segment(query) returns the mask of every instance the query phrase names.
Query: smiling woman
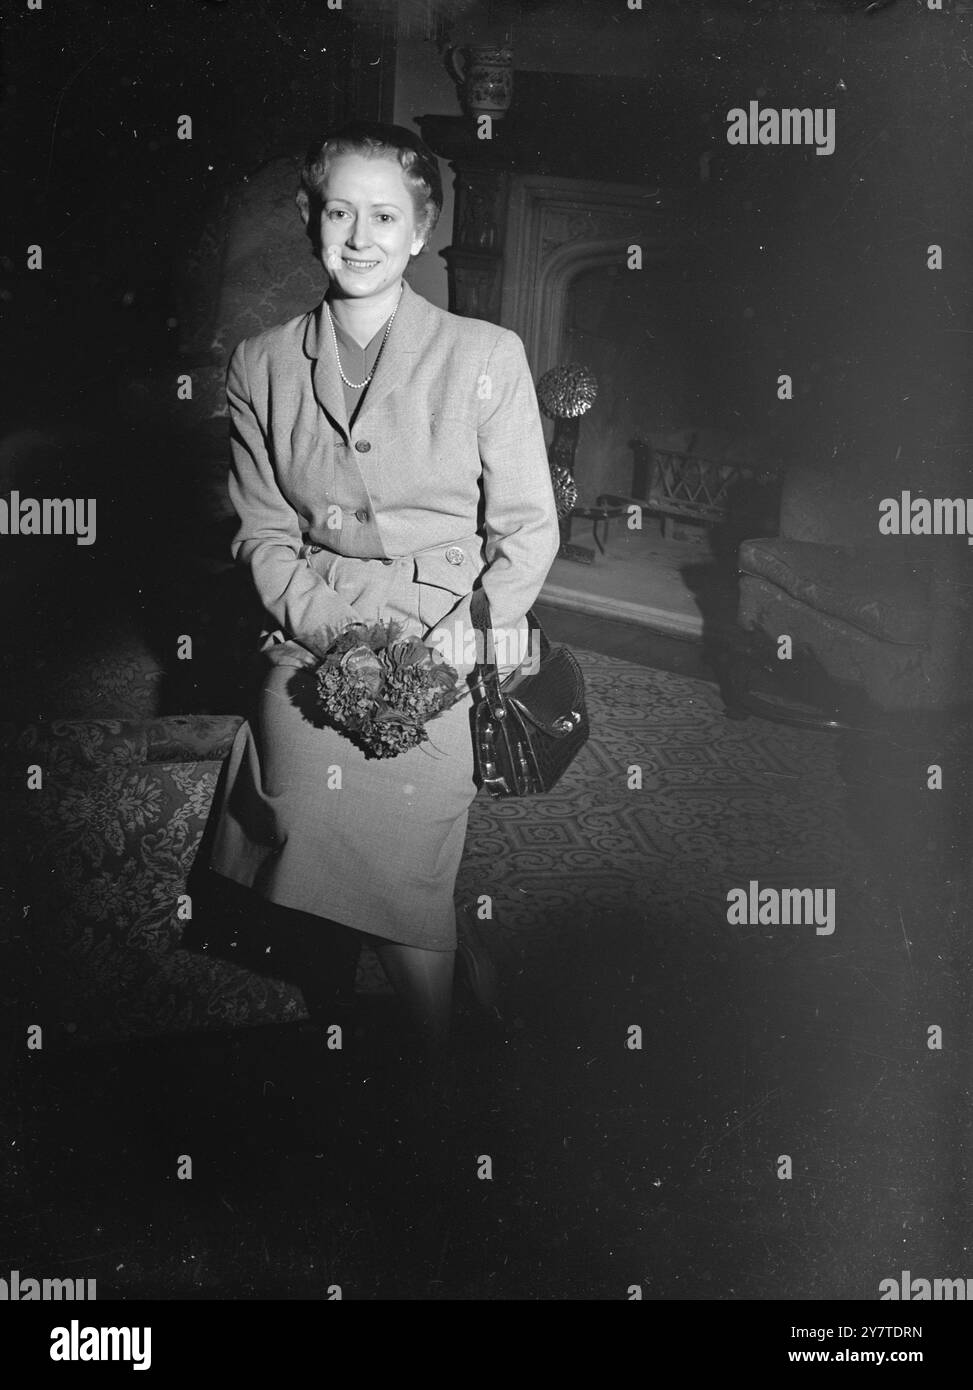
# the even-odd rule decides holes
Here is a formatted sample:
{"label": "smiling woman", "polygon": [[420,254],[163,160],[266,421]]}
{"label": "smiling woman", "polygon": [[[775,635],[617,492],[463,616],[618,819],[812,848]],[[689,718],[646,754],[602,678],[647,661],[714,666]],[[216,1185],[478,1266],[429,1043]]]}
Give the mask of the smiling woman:
{"label": "smiling woman", "polygon": [[397,309],[402,276],[411,258],[420,253],[435,227],[442,203],[442,189],[436,160],[420,141],[402,129],[398,145],[382,138],[383,126],[351,125],[307,159],[297,200],[300,212],[331,283],[328,295],[330,313],[363,349]]}
{"label": "smiling woman", "polygon": [[301,685],[345,627],[387,619],[444,654],[462,676],[472,673],[470,594],[482,586],[496,631],[520,631],[556,554],[559,538],[550,474],[534,389],[521,341],[507,329],[442,312],[414,293],[402,278],[410,259],[421,251],[438,218],[443,196],[436,159],[411,132],[394,126],[355,125],[342,130],[308,156],[297,201],[304,224],[331,283],[318,309],[238,345],[230,363],[227,382],[233,458],[228,491],[241,523],[232,544],[235,558],[247,565],[269,620],[262,639],[268,666],[254,711],[237,736],[217,803],[212,868],[277,904],[306,915],[308,931],[365,933],[433,1054],[441,1053],[449,1027],[456,924],[453,895],[475,783],[468,699],[435,717],[428,743],[377,762],[338,732],[306,718]]}

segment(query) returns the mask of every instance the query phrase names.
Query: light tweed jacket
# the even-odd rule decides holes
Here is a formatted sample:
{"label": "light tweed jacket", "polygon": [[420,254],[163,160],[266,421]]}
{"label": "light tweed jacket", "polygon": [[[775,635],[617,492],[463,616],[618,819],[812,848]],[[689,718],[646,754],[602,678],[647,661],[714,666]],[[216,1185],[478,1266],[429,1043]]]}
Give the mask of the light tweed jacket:
{"label": "light tweed jacket", "polygon": [[358,416],[350,429],[324,306],[241,343],[232,354],[227,381],[233,459],[228,490],[241,522],[232,543],[234,557],[249,566],[258,595],[277,626],[272,642],[320,655],[335,633],[367,612],[370,586],[380,592],[384,566],[395,561],[423,591],[442,599],[421,615],[427,627],[461,608],[481,573],[495,628],[515,628],[536,598],[558,548],[557,518],[536,397],[521,340],[508,329],[441,311],[404,285],[399,308]]}

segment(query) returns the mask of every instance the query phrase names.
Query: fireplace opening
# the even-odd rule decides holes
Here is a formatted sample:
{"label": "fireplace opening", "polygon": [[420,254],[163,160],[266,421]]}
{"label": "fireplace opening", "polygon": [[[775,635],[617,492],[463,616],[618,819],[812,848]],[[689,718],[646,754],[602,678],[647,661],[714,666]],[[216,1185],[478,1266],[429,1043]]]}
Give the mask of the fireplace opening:
{"label": "fireplace opening", "polygon": [[[629,270],[618,258],[575,247],[576,262],[565,274],[548,276],[541,292],[550,297],[535,310],[538,321],[561,325],[548,348],[556,363],[583,365],[598,381],[598,396],[581,421],[574,466],[578,503],[543,595],[553,605],[644,624],[657,630],[696,638],[734,625],[737,605],[736,556],[738,533],[755,484],[745,440],[709,423],[721,417],[721,386],[702,365],[711,361],[700,284],[688,256],[662,253],[646,261],[641,271]],[[634,496],[647,501],[634,529],[622,506],[605,522],[593,519],[602,498],[611,506]],[[746,533],[773,534],[773,522],[761,518]]]}
{"label": "fireplace opening", "polygon": [[687,301],[686,270],[672,262],[660,261],[635,271],[620,267],[616,256],[611,263],[583,267],[565,286],[564,334],[559,361],[586,365],[598,382],[598,397],[582,422],[575,466],[580,506],[592,506],[599,494],[632,492],[634,438],[661,437],[692,423],[693,392],[688,327],[693,320]]}

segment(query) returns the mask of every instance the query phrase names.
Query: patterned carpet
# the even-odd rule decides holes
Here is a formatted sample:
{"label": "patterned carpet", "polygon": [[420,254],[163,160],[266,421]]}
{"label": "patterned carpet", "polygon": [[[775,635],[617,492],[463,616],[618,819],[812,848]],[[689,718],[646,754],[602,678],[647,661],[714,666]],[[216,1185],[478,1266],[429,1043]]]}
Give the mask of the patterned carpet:
{"label": "patterned carpet", "polygon": [[[758,721],[728,721],[713,686],[580,651],[589,693],[593,737],[553,794],[535,800],[474,803],[459,900],[493,899],[484,935],[504,948],[504,1029],[497,1036],[461,1004],[457,1029],[460,1081],[452,1108],[431,1126],[408,1118],[409,1075],[395,1059],[393,1011],[383,998],[363,999],[346,1056],[324,1052],[320,1029],[293,1026],[305,1013],[300,991],[274,976],[186,946],[172,908],[196,851],[235,717],[53,724],[19,732],[15,785],[27,762],[44,764],[46,794],[24,793],[32,856],[30,912],[9,917],[27,999],[9,1000],[15,1024],[45,1021],[44,1052],[25,1055],[20,1136],[0,1189],[19,1222],[10,1268],[78,1269],[98,1278],[99,1297],[318,1298],[336,1281],[354,1298],[621,1299],[638,1283],[647,1299],[876,1298],[879,1280],[899,1269],[961,1271],[958,1185],[970,1085],[957,1040],[968,1027],[968,911],[930,847],[960,825],[908,769],[897,802],[890,781],[861,775],[862,805],[833,738]],[[725,893],[754,878],[763,886],[835,888],[837,928],[728,926]],[[196,1155],[191,1201],[173,1177],[173,1154]],[[492,1155],[495,1182],[477,1181],[470,1155]],[[943,1024],[945,1052],[926,1048],[929,1020]],[[381,988],[367,960],[359,984],[370,995]],[[793,1159],[794,1181],[779,1180],[780,1155]],[[641,1051],[626,1044],[633,1023],[643,1030]]]}
{"label": "patterned carpet", "polygon": [[[459,904],[490,898],[490,918],[482,928],[513,975],[536,962],[546,972],[559,952],[586,948],[602,933],[678,932],[682,943],[698,937],[697,952],[720,951],[741,935],[726,924],[726,892],[756,877],[762,886],[836,887],[840,914],[859,859],[844,822],[833,739],[758,721],[728,721],[715,688],[698,681],[579,651],[588,687],[592,739],[551,795],[521,800],[476,799],[457,887]],[[22,793],[16,817],[27,826],[26,876],[15,890],[16,902],[31,904],[29,922],[17,938],[30,984],[24,1008],[42,1007],[82,1041],[295,1021],[306,1013],[299,988],[274,976],[273,942],[261,947],[255,970],[234,939],[227,949],[200,951],[198,912],[194,939],[177,907],[200,844],[219,770],[239,717],[193,716],[144,721],[76,720],[31,726],[14,737],[15,786],[25,763],[45,767],[44,790]],[[373,956],[365,952],[359,974],[360,991],[380,994],[388,988]],[[744,933],[750,950],[775,940],[775,951],[792,949],[778,928],[750,928]],[[809,928],[799,928],[792,939],[821,943]]]}
{"label": "patterned carpet", "polygon": [[[726,891],[756,878],[762,886],[838,887],[854,876],[859,860],[844,824],[843,792],[837,777],[837,744],[825,735],[755,720],[729,721],[714,685],[585,652],[579,654],[590,696],[592,739],[552,793],[539,799],[495,801],[479,796],[472,809],[467,846],[458,884],[465,899],[491,894],[496,927],[510,947],[527,957],[566,920],[592,928],[618,918],[678,923],[682,931],[721,936],[740,931],[726,924]],[[629,789],[635,768],[641,770],[641,789]],[[765,938],[773,929],[755,928],[750,935]]]}

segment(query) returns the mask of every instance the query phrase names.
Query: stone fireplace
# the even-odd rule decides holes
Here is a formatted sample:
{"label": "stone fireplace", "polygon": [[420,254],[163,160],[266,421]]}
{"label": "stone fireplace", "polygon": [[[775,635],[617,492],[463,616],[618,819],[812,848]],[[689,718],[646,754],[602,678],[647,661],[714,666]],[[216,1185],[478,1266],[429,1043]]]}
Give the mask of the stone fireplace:
{"label": "stone fireplace", "polygon": [[[726,314],[715,322],[712,289],[714,259],[698,168],[680,162],[653,122],[653,139],[620,141],[610,124],[625,103],[618,93],[561,85],[555,102],[533,91],[533,78],[516,119],[495,123],[492,140],[477,141],[470,121],[432,115],[419,120],[424,139],[454,172],[453,242],[442,252],[448,266],[450,310],[502,324],[522,337],[535,382],[552,367],[575,364],[588,368],[598,382],[598,396],[581,421],[573,472],[579,493],[575,512],[562,523],[562,550],[543,590],[546,603],[690,635],[702,632],[704,609],[728,620],[735,608],[735,584],[719,572],[711,549],[699,545],[704,525],[723,524],[719,505],[703,521],[696,493],[730,492],[743,474],[731,457],[740,446],[719,415],[734,386],[719,357],[719,332],[726,329]],[[606,510],[631,497],[646,499],[649,522],[636,534],[614,519],[610,538]],[[667,461],[669,496],[658,497]],[[701,488],[704,471],[716,477],[716,488]],[[554,424],[544,422],[550,443]]]}
{"label": "stone fireplace", "polygon": [[440,155],[449,159],[455,175],[453,242],[444,253],[449,274],[449,308],[455,312],[504,324],[522,338],[535,381],[553,366],[575,361],[591,368],[599,383],[599,397],[582,426],[575,472],[582,504],[591,504],[600,492],[630,492],[633,472],[632,438],[673,431],[691,418],[690,363],[684,362],[693,315],[689,298],[692,257],[684,197],[647,185],[532,171],[529,143],[472,140],[468,123],[443,116],[422,119],[423,135]]}

